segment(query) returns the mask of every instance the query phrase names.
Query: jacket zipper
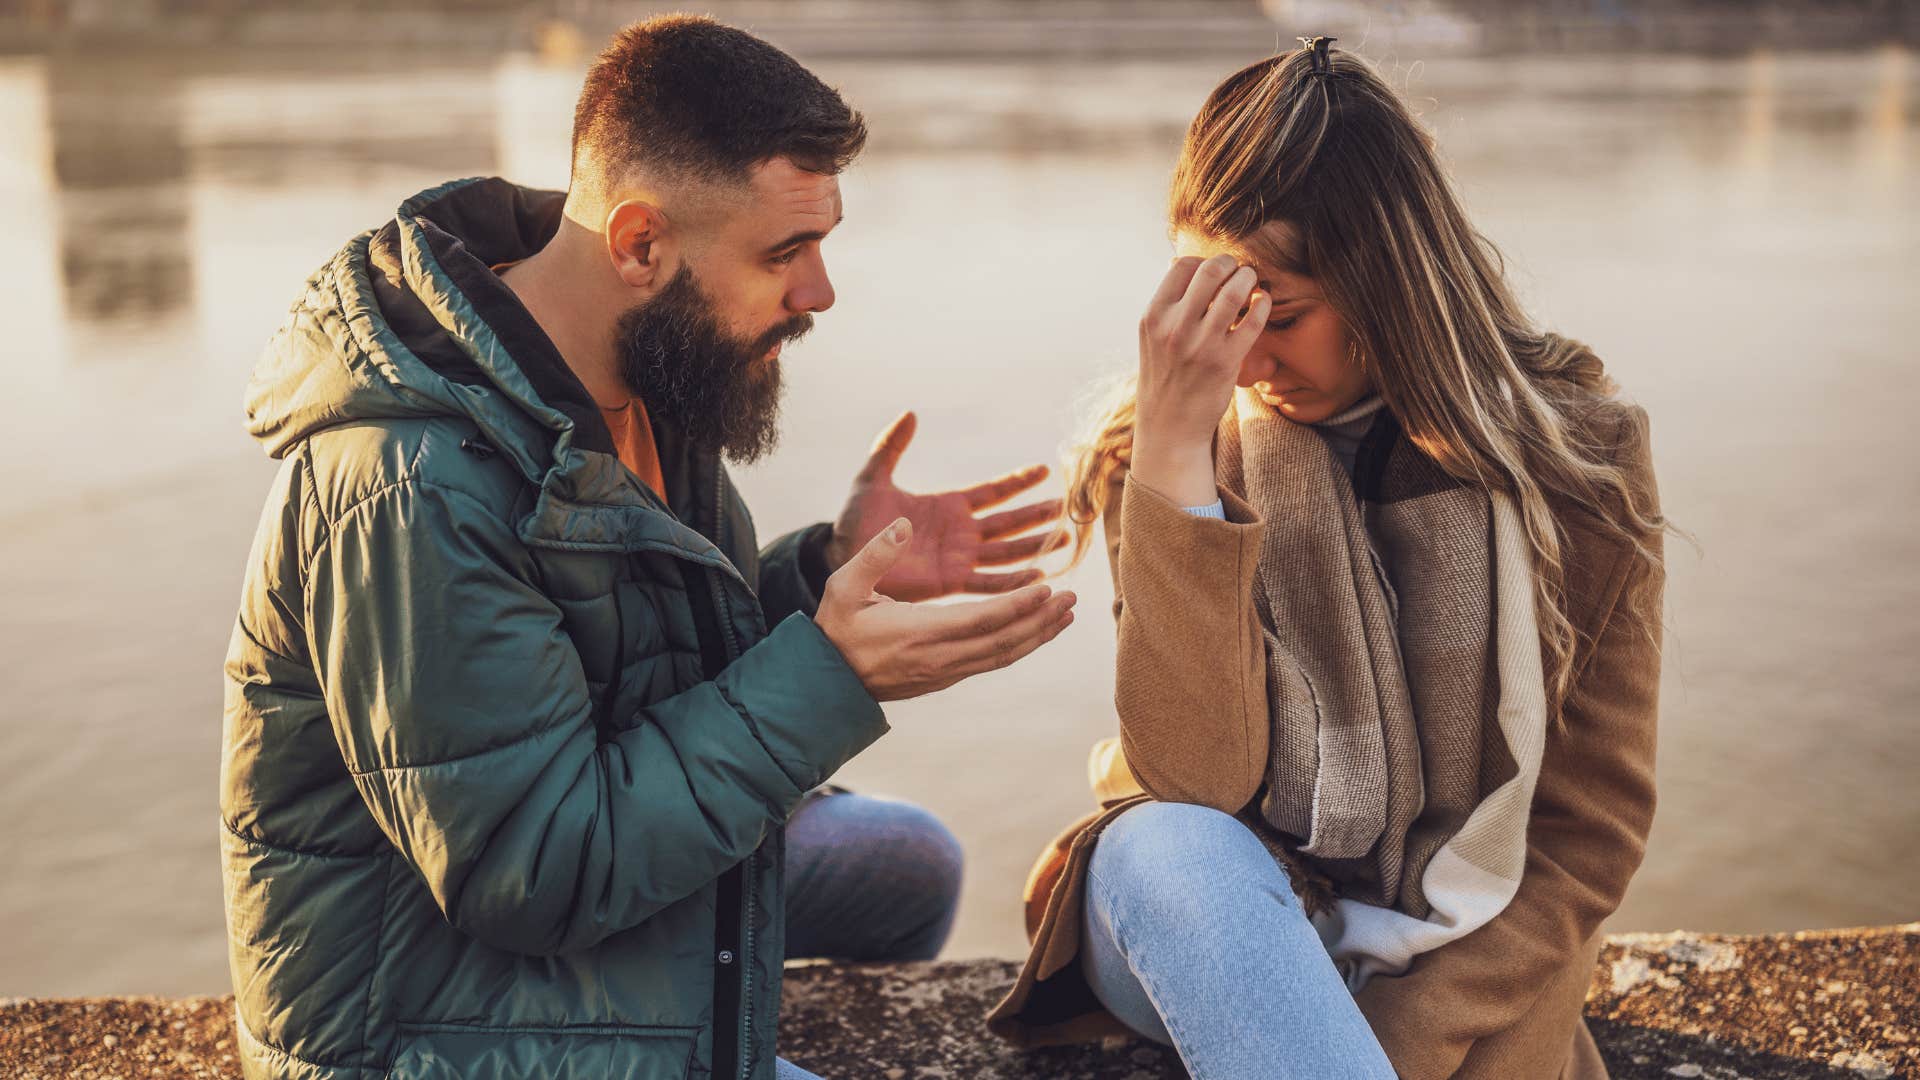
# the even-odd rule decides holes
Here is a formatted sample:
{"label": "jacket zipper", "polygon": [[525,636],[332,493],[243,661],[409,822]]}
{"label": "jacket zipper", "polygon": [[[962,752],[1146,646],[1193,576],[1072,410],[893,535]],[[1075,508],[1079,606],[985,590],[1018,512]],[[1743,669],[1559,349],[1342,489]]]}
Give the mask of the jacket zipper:
{"label": "jacket zipper", "polygon": [[[753,977],[751,959],[755,954],[755,856],[751,854],[729,873],[739,875],[741,946],[735,959],[739,972],[737,1077],[747,1080],[753,1063],[752,1042],[753,1016]],[[727,603],[720,571],[711,569],[706,572],[716,614],[722,630],[729,664],[740,654],[737,633]],[[714,541],[724,554],[726,541],[724,506],[725,480],[721,466],[715,462],[713,489]]]}

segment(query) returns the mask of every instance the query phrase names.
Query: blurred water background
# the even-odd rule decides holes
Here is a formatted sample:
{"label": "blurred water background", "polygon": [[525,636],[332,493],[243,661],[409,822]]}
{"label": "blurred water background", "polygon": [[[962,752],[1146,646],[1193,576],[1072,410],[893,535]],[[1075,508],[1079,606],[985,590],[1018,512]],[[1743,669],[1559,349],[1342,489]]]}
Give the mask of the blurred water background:
{"label": "blurred water background", "polygon": [[[850,1],[706,6],[792,49],[869,115],[871,148],[843,181],[848,218],[826,247],[840,302],[789,357],[784,448],[739,477],[765,537],[832,514],[874,434],[904,407],[922,416],[901,475],[911,486],[953,485],[1060,453],[1088,417],[1090,388],[1131,366],[1135,322],[1167,258],[1161,202],[1180,131],[1214,81],[1305,32],[1332,32],[1385,67],[1435,129],[1478,223],[1504,250],[1521,291],[1544,322],[1590,342],[1652,418],[1665,507],[1703,546],[1672,545],[1659,814],[1648,858],[1613,928],[1754,931],[1897,922],[1920,917],[1920,551],[1914,431],[1920,333],[1920,21],[1913,4],[1251,3],[885,5]],[[241,432],[245,373],[309,270],[416,190],[465,174],[563,186],[571,105],[591,47],[645,5],[222,2],[5,0],[0,18],[0,639],[0,994],[217,993],[227,986],[215,838],[221,660],[258,507],[274,467]],[[1017,894],[1038,847],[1086,806],[1084,750],[1112,728],[1110,591],[1097,558],[1071,576],[1086,618],[1020,666],[890,710],[895,731],[841,774],[851,787],[918,799],[951,822],[971,860],[953,956],[1016,955],[1023,945]]]}

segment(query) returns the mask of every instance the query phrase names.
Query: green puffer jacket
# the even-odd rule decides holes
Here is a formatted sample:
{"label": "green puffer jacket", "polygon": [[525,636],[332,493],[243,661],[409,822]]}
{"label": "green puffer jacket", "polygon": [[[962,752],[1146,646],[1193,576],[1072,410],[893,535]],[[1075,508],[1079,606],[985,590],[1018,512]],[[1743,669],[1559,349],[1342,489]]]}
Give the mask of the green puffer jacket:
{"label": "green puffer jacket", "polygon": [[387,225],[356,238],[311,278],[248,385],[249,429],[282,464],[259,525],[227,658],[221,801],[224,882],[241,1060],[249,1078],[772,1077],[782,958],[782,825],[802,796],[888,729],[882,711],[810,617],[823,581],[818,525],[756,552],[752,523],[716,457],[688,452],[669,429],[658,430],[671,506],[620,465],[598,410],[526,310],[487,267],[532,253],[558,228],[561,196],[482,179],[449,184],[409,199]]}

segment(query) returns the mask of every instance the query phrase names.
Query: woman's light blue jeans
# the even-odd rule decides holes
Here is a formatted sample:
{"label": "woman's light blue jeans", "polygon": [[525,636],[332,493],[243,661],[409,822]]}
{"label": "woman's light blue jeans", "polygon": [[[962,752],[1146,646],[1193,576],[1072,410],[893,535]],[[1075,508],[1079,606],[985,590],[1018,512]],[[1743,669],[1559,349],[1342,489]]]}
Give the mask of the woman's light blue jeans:
{"label": "woman's light blue jeans", "polygon": [[1083,908],[1082,969],[1097,998],[1111,1013],[1146,1038],[1175,1047],[1194,1080],[1283,1080],[1287,1078],[1393,1080],[1395,1073],[1280,867],[1248,827],[1228,814],[1195,805],[1153,802],[1127,810],[1102,831],[1091,858]]}
{"label": "woman's light blue jeans", "polygon": [[[790,958],[820,958],[860,961],[906,961],[934,959],[947,939],[956,913],[963,866],[960,846],[950,831],[931,813],[908,802],[844,792],[807,799],[787,823],[785,867],[786,954]],[[781,1058],[776,1061],[776,1080],[821,1080],[815,1075]]]}

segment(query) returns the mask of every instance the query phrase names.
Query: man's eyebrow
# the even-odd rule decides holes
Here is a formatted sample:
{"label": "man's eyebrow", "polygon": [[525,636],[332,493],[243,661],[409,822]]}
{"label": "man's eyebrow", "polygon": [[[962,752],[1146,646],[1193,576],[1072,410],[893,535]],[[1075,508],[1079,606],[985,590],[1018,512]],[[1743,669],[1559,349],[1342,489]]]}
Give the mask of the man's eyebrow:
{"label": "man's eyebrow", "polygon": [[807,242],[824,239],[830,231],[844,220],[844,211],[836,217],[833,225],[824,229],[804,230],[792,234],[777,243],[765,248],[766,253],[772,253]]}

